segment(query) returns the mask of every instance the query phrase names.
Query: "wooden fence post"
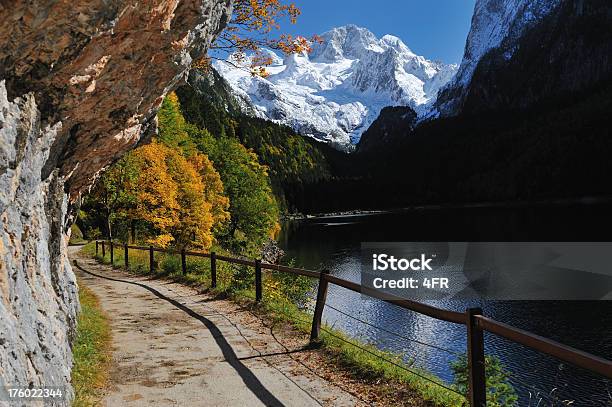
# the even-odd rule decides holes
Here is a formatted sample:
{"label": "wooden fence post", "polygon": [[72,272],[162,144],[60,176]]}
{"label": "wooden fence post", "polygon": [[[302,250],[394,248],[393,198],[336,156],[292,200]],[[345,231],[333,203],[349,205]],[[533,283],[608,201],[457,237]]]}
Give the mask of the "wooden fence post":
{"label": "wooden fence post", "polygon": [[95,246],[96,252],[95,250],[96,257],[98,256],[99,252],[99,243],[96,239]]}
{"label": "wooden fence post", "polygon": [[255,278],[256,298],[256,302],[261,302],[262,298],[262,279],[261,260],[255,260]]}
{"label": "wooden fence post", "polygon": [[110,242],[110,258],[111,266],[114,266],[114,245],[112,239]]}
{"label": "wooden fence post", "polygon": [[149,246],[149,254],[150,272],[153,273],[154,273],[154,253],[153,246]]}
{"label": "wooden fence post", "polygon": [[469,379],[469,398],[470,406],[475,407],[486,407],[486,380],[483,330],[477,326],[476,315],[482,315],[482,309],[478,308],[471,308],[467,310],[467,340]]}
{"label": "wooden fence post", "polygon": [[187,274],[186,255],[184,247],[181,251],[181,258],[182,274],[185,275]]}
{"label": "wooden fence post", "polygon": [[126,243],[124,243],[124,261],[125,269],[128,270],[129,270],[129,251],[128,244]]}
{"label": "wooden fence post", "polygon": [[103,241],[101,242],[102,248],[102,257],[104,260],[105,256],[105,242]]}
{"label": "wooden fence post", "polygon": [[211,279],[211,285],[212,289],[217,287],[217,283],[216,262],[216,254],[215,252],[211,252],[210,259]]}
{"label": "wooden fence post", "polygon": [[320,333],[323,312],[326,300],[328,288],[328,282],[327,277],[330,271],[324,270],[320,273],[316,304],[314,313],[310,339],[311,342],[317,341],[319,337]]}

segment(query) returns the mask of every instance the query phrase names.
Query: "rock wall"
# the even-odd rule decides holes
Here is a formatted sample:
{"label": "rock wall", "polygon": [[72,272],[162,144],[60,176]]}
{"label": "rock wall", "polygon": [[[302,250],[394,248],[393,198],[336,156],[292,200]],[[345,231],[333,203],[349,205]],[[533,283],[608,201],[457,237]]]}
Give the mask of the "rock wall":
{"label": "rock wall", "polygon": [[67,386],[68,393],[72,361],[70,343],[74,336],[78,304],[76,283],[67,258],[67,242],[71,208],[103,168],[156,131],[155,116],[164,96],[183,79],[192,61],[204,53],[213,39],[230,17],[232,0],[104,0],[38,1],[15,0],[0,3],[0,163],[0,385],[41,386]]}

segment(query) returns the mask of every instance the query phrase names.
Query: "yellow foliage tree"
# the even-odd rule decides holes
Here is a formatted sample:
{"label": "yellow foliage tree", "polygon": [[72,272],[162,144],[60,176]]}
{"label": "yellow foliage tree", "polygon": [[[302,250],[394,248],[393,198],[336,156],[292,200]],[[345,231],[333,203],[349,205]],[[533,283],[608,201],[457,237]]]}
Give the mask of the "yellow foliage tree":
{"label": "yellow foliage tree", "polygon": [[191,247],[208,249],[213,243],[213,227],[229,220],[227,209],[229,201],[223,194],[223,186],[219,176],[206,156],[196,153],[187,159],[181,151],[159,142],[154,141],[133,151],[130,158],[138,168],[138,178],[136,182],[136,205],[131,215],[136,219],[149,225],[150,235],[148,243],[167,248],[171,244],[180,248]]}
{"label": "yellow foliage tree", "polygon": [[178,214],[178,221],[172,229],[172,234],[175,239],[175,245],[182,248],[190,245],[201,248],[209,248],[213,243],[212,228],[214,223],[212,213],[212,203],[206,200],[203,180],[190,162],[176,150],[169,149],[166,157],[168,170],[176,183],[178,192],[177,200],[179,205]]}
{"label": "yellow foliage tree", "polygon": [[136,149],[131,155],[138,169],[138,178],[136,182],[136,203],[135,208],[132,212],[132,217],[148,224],[155,232],[155,236],[149,239],[149,243],[163,247],[167,247],[175,239],[170,232],[171,228],[175,226],[179,219],[177,211],[179,207],[178,198],[178,191],[176,183],[167,170],[166,158],[169,148],[156,142]]}
{"label": "yellow foliage tree", "polygon": [[221,226],[228,222],[230,218],[229,207],[230,203],[229,198],[224,195],[224,187],[220,176],[207,156],[199,153],[191,156],[189,160],[201,178],[204,185],[204,196],[206,201],[211,203],[211,211],[213,218],[213,224],[216,226]]}

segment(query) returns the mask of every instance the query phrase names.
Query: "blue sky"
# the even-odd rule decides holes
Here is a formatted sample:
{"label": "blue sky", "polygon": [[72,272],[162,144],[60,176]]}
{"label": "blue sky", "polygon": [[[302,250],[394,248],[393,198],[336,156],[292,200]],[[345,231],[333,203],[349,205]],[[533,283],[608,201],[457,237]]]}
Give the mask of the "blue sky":
{"label": "blue sky", "polygon": [[302,15],[295,26],[291,26],[287,21],[282,26],[282,31],[294,34],[310,35],[323,33],[331,28],[351,23],[367,28],[379,37],[386,34],[391,34],[399,37],[416,53],[429,59],[438,60],[448,63],[459,63],[462,57],[466,39],[469,29],[475,0],[303,0],[293,0],[302,10]]}

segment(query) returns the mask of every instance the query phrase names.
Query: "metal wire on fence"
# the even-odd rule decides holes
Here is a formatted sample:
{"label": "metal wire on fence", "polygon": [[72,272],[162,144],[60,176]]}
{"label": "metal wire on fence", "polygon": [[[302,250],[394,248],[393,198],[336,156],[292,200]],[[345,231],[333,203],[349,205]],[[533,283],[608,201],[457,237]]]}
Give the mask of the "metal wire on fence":
{"label": "metal wire on fence", "polygon": [[409,338],[400,334],[382,327],[378,326],[366,321],[356,317],[336,308],[332,305],[326,304],[326,307],[361,323],[379,330],[390,334],[397,337],[408,341],[417,343],[421,345],[433,348],[450,354],[456,356],[460,356],[463,354],[436,345],[417,340],[413,338]]}
{"label": "metal wire on fence", "polygon": [[429,378],[423,374],[416,371],[391,360],[383,357],[374,352],[367,349],[353,342],[339,336],[335,334],[330,330],[324,327],[321,327],[321,330],[325,332],[329,335],[335,338],[353,346],[359,349],[364,352],[376,357],[381,360],[407,372],[417,376],[425,380],[465,398],[465,395],[452,388],[445,385]]}

